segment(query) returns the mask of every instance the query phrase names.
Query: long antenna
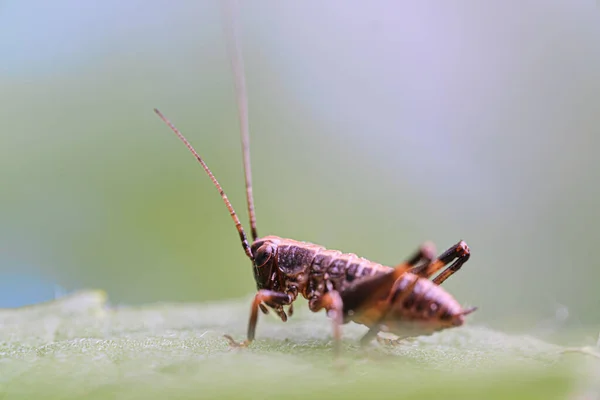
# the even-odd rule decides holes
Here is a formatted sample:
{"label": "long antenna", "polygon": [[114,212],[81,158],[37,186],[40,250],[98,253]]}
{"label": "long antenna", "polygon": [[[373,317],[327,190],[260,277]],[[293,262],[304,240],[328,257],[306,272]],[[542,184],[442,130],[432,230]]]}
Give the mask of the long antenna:
{"label": "long antenna", "polygon": [[234,0],[230,1],[226,1],[224,6],[226,16],[225,27],[225,31],[227,38],[227,46],[232,69],[234,74],[235,88],[242,143],[243,158],[245,177],[247,202],[250,221],[251,234],[254,241],[258,237],[256,225],[256,219],[252,188],[252,178],[250,158],[249,127],[247,94],[244,70],[244,66],[238,31],[239,24],[238,19],[238,4]]}
{"label": "long antenna", "polygon": [[218,181],[200,156],[188,141],[181,133],[156,107],[154,110],[157,115],[164,121],[186,146],[200,163],[218,190],[230,213],[240,237],[244,251],[249,258],[253,260],[252,253],[244,230],[231,204]]}

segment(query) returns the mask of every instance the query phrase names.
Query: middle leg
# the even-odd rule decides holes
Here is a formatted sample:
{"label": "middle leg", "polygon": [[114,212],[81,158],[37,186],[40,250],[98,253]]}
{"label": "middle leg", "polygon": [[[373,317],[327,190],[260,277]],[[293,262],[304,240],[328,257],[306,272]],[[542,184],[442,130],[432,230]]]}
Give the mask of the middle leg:
{"label": "middle leg", "polygon": [[317,312],[324,308],[327,312],[328,317],[330,317],[332,321],[333,327],[334,354],[337,358],[341,351],[341,327],[343,323],[343,301],[338,291],[329,291],[323,295],[310,301],[309,304],[310,311]]}

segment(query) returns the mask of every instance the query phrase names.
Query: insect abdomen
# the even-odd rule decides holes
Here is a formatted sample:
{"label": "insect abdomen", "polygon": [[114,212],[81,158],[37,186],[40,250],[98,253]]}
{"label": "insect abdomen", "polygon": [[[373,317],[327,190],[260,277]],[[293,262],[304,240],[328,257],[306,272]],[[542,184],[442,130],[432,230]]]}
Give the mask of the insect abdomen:
{"label": "insect abdomen", "polygon": [[406,335],[417,335],[430,334],[446,327],[462,325],[464,311],[458,302],[445,290],[428,279],[418,277],[411,273],[405,273],[401,278],[392,296],[392,308],[386,315],[384,324],[388,331],[401,336]]}

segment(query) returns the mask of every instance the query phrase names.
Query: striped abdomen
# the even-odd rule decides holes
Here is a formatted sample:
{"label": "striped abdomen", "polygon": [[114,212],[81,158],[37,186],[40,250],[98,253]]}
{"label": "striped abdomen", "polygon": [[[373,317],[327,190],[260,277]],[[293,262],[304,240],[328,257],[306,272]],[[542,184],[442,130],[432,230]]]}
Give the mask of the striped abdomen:
{"label": "striped abdomen", "polygon": [[[448,327],[462,325],[464,321],[464,311],[458,302],[445,290],[428,279],[420,277],[407,271],[395,282],[386,295],[383,294],[357,305],[356,310],[345,310],[350,314],[347,319],[369,326],[381,323],[380,330],[390,332],[401,337],[419,335],[426,335]],[[352,298],[346,298],[347,302],[351,303]],[[353,296],[350,292],[345,296]]]}

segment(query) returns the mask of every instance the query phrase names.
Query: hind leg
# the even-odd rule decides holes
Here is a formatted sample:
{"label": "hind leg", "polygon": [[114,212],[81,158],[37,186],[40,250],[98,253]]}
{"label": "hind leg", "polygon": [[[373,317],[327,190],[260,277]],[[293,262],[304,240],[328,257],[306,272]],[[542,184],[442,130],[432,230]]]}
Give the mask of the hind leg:
{"label": "hind leg", "polygon": [[450,262],[455,261],[447,268],[437,277],[432,281],[439,285],[447,279],[447,278],[460,269],[465,262],[467,262],[470,257],[470,250],[466,242],[461,241],[450,248],[443,253],[433,262],[413,268],[410,272],[411,272],[421,277],[430,278]]}
{"label": "hind leg", "polygon": [[423,243],[415,253],[405,261],[399,264],[394,267],[395,269],[400,268],[412,267],[413,269],[428,265],[434,260],[436,256],[436,252],[434,244],[430,242],[425,242],[427,243]]}
{"label": "hind leg", "polygon": [[380,332],[381,325],[389,311],[395,303],[403,301],[402,297],[412,292],[412,287],[416,284],[417,280],[407,283],[407,287],[400,291],[403,295],[395,298],[401,283],[405,281],[407,271],[421,278],[429,278],[445,266],[454,260],[450,267],[441,274],[438,281],[442,282],[461,267],[468,259],[470,255],[469,249],[464,241],[460,241],[431,262],[433,258],[433,246],[425,244],[412,256],[404,262],[398,265],[389,273],[360,281],[340,294],[343,301],[345,312],[359,313],[367,311],[375,318],[367,325],[371,328],[360,340],[361,347],[367,344]]}
{"label": "hind leg", "polygon": [[[465,241],[461,241],[450,248],[443,253],[433,262],[427,262],[428,255],[431,254],[423,245],[419,251],[405,263],[396,267],[396,280],[389,293],[388,301],[385,304],[385,308],[382,312],[378,321],[372,325],[369,330],[360,340],[361,347],[367,344],[373,339],[377,337],[379,341],[384,339],[377,336],[380,331],[381,324],[394,303],[404,301],[403,295],[394,299],[393,297],[403,279],[404,273],[400,274],[402,268],[406,268],[407,265],[416,264],[420,261],[425,260],[425,263],[412,268],[409,272],[423,278],[429,278],[445,266],[451,262],[453,263],[432,281],[438,285],[443,282],[450,276],[461,268],[461,266],[470,258],[470,250]],[[401,293],[407,294],[412,292],[412,288],[416,284],[417,278]],[[404,338],[399,338],[396,342]]]}
{"label": "hind leg", "polygon": [[378,341],[377,342],[383,345],[391,346],[395,346],[408,341],[413,341],[416,339],[415,337],[407,336],[393,338],[393,339],[389,338],[385,338],[379,335],[379,334],[374,338]]}
{"label": "hind leg", "polygon": [[437,277],[432,280],[436,285],[440,285],[447,279],[461,268],[464,263],[467,262],[470,257],[470,253],[467,247],[467,252],[460,257],[453,263],[441,272]]}
{"label": "hind leg", "polygon": [[[380,332],[382,323],[385,319],[387,315],[392,308],[394,304],[404,302],[410,294],[411,294],[419,279],[418,277],[414,277],[412,281],[406,283],[407,279],[404,275],[399,277],[398,277],[391,289],[381,311],[379,318],[376,322],[372,324],[367,333],[361,338],[359,342],[362,347],[366,346],[372,339],[376,337],[379,339],[378,333]],[[405,284],[405,288],[401,289],[401,284]]]}
{"label": "hind leg", "polygon": [[461,241],[450,248],[436,258],[435,255],[435,247],[431,242],[427,242],[420,246],[419,250],[404,262],[399,264],[394,267],[397,271],[401,270],[410,272],[421,277],[429,278],[455,259],[457,260],[448,268],[441,273],[437,280],[439,285],[459,269],[470,258],[470,250],[466,242]]}

